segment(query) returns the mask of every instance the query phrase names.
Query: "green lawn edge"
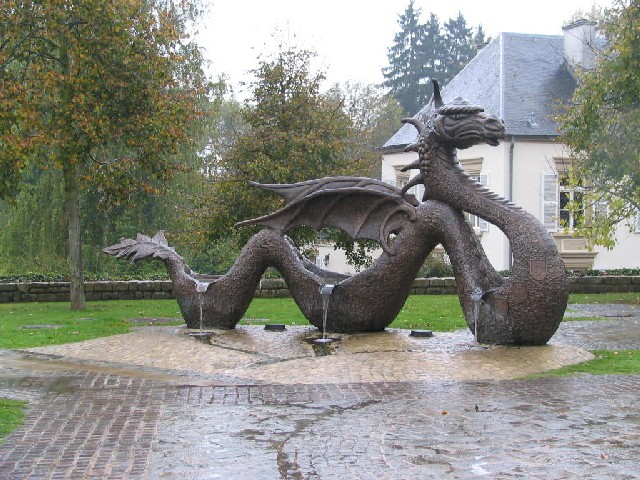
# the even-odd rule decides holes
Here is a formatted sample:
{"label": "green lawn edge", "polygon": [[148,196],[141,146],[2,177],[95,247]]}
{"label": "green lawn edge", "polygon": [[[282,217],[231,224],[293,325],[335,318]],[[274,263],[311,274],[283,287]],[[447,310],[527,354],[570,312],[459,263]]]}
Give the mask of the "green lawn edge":
{"label": "green lawn edge", "polygon": [[8,436],[18,427],[23,423],[26,415],[27,402],[0,398],[0,446]]}
{"label": "green lawn edge", "polygon": [[635,375],[640,374],[640,350],[594,350],[590,352],[597,357],[592,360],[573,365],[568,365],[560,368],[522,377],[523,379],[550,378],[568,376],[576,374],[605,375]]}

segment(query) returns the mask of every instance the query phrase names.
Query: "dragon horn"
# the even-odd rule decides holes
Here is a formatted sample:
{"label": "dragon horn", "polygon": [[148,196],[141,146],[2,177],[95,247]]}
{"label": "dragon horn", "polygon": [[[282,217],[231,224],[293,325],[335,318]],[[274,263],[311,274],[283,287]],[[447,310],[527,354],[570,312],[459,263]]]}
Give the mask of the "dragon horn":
{"label": "dragon horn", "polygon": [[436,110],[444,106],[444,103],[441,96],[439,84],[437,80],[433,78],[432,77],[432,81],[434,93],[433,92],[434,105]]}
{"label": "dragon horn", "polygon": [[414,126],[418,131],[419,135],[423,135],[425,133],[426,129],[426,125],[422,122],[416,118],[405,118],[400,121],[403,123],[408,123]]}

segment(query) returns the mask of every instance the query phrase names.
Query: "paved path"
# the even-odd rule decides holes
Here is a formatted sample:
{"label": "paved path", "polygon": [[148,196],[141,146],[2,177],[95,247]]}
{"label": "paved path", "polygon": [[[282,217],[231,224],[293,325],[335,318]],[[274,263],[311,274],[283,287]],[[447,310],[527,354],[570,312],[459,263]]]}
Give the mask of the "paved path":
{"label": "paved path", "polygon": [[[524,348],[488,348],[476,345],[468,332],[437,334],[432,338],[416,339],[403,330],[363,335],[336,335],[328,352],[315,348],[307,341],[318,333],[309,328],[290,328],[284,333],[266,332],[260,327],[244,327],[234,332],[218,332],[209,346],[184,336],[182,328],[150,327],[127,334],[68,345],[20,351],[0,351],[0,396],[30,400],[27,421],[0,446],[0,479],[383,479],[464,478],[640,478],[640,409],[638,399],[640,376],[573,376],[568,378],[516,380],[521,375],[591,358],[591,354],[580,348],[640,349],[640,309],[630,309],[605,322],[564,322],[549,346]],[[568,313],[575,316],[598,315],[593,310],[583,313],[576,307]],[[601,313],[617,312],[605,307]]]}

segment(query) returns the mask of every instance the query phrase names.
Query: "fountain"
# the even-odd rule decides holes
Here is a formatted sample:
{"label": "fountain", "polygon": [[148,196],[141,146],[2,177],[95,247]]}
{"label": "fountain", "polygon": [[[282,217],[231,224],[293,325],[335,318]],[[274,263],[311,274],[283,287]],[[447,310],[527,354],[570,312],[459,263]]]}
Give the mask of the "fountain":
{"label": "fountain", "polygon": [[[457,159],[457,150],[480,144],[496,146],[505,135],[505,126],[499,118],[460,98],[444,105],[438,85],[434,80],[434,92],[430,103],[415,117],[402,121],[417,128],[417,141],[404,150],[417,153],[417,159],[402,170],[415,169],[420,171],[402,189],[371,178],[338,176],[304,181],[292,184],[251,184],[284,197],[284,206],[275,212],[239,223],[237,227],[260,226],[264,228],[250,238],[233,267],[210,284],[193,280],[199,277],[169,245],[161,232],[152,238],[142,235],[105,248],[105,253],[121,258],[162,260],[167,267],[184,318],[188,327],[234,328],[244,315],[266,268],[273,267],[281,273],[294,300],[306,318],[323,333],[318,343],[330,343],[326,331],[345,333],[382,331],[391,324],[412,292],[413,282],[424,260],[438,244],[442,245],[450,258],[461,306],[468,326],[479,343],[530,345],[544,345],[558,328],[567,305],[569,287],[564,265],[553,239],[539,220],[521,208],[485,188],[464,172]],[[303,256],[285,233],[300,224],[319,230],[328,226],[341,229],[354,240],[371,239],[379,242],[383,252],[370,268],[349,277],[323,270]],[[472,214],[494,225],[506,235],[512,247],[513,266],[509,277],[503,277],[491,265],[472,227],[465,220],[464,213]],[[425,186],[425,196],[420,203],[407,190],[417,184]],[[339,289],[329,304],[334,285],[339,283]],[[323,305],[322,318],[317,314],[320,301]],[[203,314],[203,302],[208,310]]]}

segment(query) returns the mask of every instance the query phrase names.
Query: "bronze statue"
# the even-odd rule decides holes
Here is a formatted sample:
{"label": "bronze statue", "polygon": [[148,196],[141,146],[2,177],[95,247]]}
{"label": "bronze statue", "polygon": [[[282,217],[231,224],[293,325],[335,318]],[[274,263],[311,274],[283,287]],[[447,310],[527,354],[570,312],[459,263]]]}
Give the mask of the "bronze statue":
{"label": "bronze statue", "polygon": [[[251,238],[228,273],[216,279],[192,272],[181,257],[169,246],[161,233],[152,239],[141,235],[135,240],[126,240],[103,251],[116,257],[155,258],[166,263],[187,327],[198,328],[201,308],[204,326],[218,328],[234,328],[248,308],[262,274],[268,266],[275,267],[283,276],[294,300],[310,323],[321,329],[323,321],[323,300],[319,291],[324,285],[335,284],[329,302],[326,326],[330,332],[382,331],[395,319],[410,293],[417,272],[427,256],[436,245],[442,244],[451,259],[461,305],[468,325],[478,341],[487,343],[533,345],[546,343],[556,331],[566,308],[569,290],[564,267],[553,240],[539,221],[527,212],[479,185],[460,168],[455,152],[483,142],[495,147],[504,136],[504,127],[500,119],[461,99],[444,106],[436,81],[429,108],[420,118],[404,119],[418,129],[419,141],[406,149],[418,153],[418,160],[408,167],[419,169],[420,173],[402,190],[377,180],[352,177],[331,177],[288,185],[256,185],[282,195],[285,201],[283,208],[269,215],[240,223],[267,227]],[[328,226],[340,227],[355,238],[378,239],[384,251],[371,267],[353,276],[340,275],[320,269],[301,255],[285,234],[288,229],[303,224],[318,229]],[[501,228],[511,243],[514,261],[510,277],[504,278],[491,266],[472,228],[464,219],[463,211],[476,215]],[[426,186],[423,202],[419,203],[405,191],[419,182]]]}

